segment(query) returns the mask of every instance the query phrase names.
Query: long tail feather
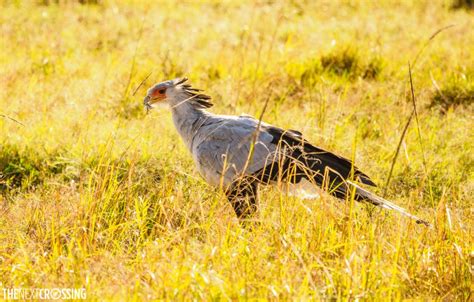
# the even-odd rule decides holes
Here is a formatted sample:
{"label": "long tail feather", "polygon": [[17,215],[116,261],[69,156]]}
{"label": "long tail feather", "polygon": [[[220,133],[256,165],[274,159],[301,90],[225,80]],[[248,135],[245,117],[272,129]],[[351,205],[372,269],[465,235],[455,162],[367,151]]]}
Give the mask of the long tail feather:
{"label": "long tail feather", "polygon": [[346,182],[356,188],[356,194],[362,196],[364,201],[365,200],[377,206],[387,209],[396,211],[405,216],[415,220],[419,224],[423,224],[427,226],[431,225],[426,221],[410,213],[405,209],[381,197],[376,195],[352,182],[348,181]]}
{"label": "long tail feather", "polygon": [[430,226],[428,222],[410,213],[403,208],[396,205],[391,202],[368,191],[347,179],[356,179],[361,183],[371,186],[375,186],[375,183],[365,174],[356,167],[351,161],[347,159],[312,145],[302,137],[300,132],[293,130],[286,131],[276,127],[266,125],[263,129],[269,134],[273,136],[272,144],[283,147],[288,158],[280,165],[270,164],[253,174],[259,181],[266,184],[280,179],[287,180],[295,184],[299,184],[302,179],[307,179],[321,187],[325,188],[329,193],[337,198],[344,200],[350,191],[350,185],[356,189],[355,201],[365,201],[380,207],[396,211],[405,216],[415,220],[419,224]]}

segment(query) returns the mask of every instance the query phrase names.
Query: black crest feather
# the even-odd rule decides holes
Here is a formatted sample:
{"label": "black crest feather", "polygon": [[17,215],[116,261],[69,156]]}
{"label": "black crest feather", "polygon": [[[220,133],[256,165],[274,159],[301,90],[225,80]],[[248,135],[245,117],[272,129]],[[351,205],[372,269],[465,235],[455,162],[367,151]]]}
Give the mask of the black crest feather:
{"label": "black crest feather", "polygon": [[189,79],[186,77],[184,77],[180,79],[175,83],[175,85],[179,85],[187,81]]}
{"label": "black crest feather", "polygon": [[213,106],[213,103],[209,100],[211,100],[211,97],[207,95],[200,93],[204,90],[193,88],[190,84],[182,84],[187,81],[188,79],[185,77],[178,81],[176,85],[180,85],[182,83],[181,87],[186,94],[189,98],[189,101],[194,104],[200,108],[209,108]]}

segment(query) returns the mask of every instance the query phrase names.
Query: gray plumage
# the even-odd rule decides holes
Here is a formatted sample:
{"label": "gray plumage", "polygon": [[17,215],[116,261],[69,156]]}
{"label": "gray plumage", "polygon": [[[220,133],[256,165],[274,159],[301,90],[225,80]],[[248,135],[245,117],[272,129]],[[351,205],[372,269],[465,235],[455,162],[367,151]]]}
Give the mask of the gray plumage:
{"label": "gray plumage", "polygon": [[293,130],[284,130],[247,116],[238,116],[216,115],[205,110],[212,106],[209,96],[202,94],[200,89],[196,89],[185,83],[187,79],[183,78],[160,83],[149,89],[143,105],[148,109],[158,102],[167,102],[171,109],[174,124],[192,156],[199,172],[208,183],[215,186],[223,185],[229,200],[239,218],[244,219],[249,217],[257,210],[257,197],[258,185],[279,182],[287,182],[297,184],[304,179],[324,189],[339,199],[345,199],[354,193],[355,200],[369,202],[375,205],[398,211],[405,215],[415,219],[420,223],[427,223],[397,206],[371,193],[354,182],[372,186],[376,186],[369,177],[353,165],[351,161],[315,146],[306,141],[300,132]]}

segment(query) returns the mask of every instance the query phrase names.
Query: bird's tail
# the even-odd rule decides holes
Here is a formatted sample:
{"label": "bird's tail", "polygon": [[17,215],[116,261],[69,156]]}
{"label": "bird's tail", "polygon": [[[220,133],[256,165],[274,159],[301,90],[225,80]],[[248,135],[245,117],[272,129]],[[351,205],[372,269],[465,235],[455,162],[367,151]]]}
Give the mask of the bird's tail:
{"label": "bird's tail", "polygon": [[415,220],[419,224],[423,224],[427,226],[431,225],[426,221],[410,213],[405,209],[381,197],[376,195],[354,183],[350,181],[347,181],[348,184],[352,186],[356,189],[355,193],[358,201],[365,201],[377,206],[381,207],[386,209],[393,210],[405,216]]}

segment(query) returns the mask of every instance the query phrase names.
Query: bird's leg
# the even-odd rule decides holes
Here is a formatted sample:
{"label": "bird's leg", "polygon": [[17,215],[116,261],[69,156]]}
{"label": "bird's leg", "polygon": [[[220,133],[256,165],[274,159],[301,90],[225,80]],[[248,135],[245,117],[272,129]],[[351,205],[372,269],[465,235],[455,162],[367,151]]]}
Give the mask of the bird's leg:
{"label": "bird's leg", "polygon": [[257,184],[256,180],[252,180],[247,178],[239,178],[232,183],[226,192],[226,195],[234,210],[237,216],[241,221],[249,218],[256,212],[257,208]]}

